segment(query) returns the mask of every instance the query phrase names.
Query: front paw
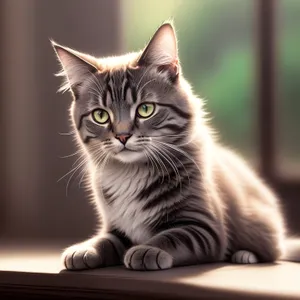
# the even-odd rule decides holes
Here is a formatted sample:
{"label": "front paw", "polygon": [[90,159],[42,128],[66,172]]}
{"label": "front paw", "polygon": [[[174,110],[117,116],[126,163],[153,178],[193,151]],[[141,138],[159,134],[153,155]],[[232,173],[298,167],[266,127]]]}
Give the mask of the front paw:
{"label": "front paw", "polygon": [[102,258],[99,252],[93,246],[82,243],[83,244],[78,244],[70,247],[66,249],[62,255],[62,259],[65,267],[69,270],[77,270],[90,269],[94,268],[99,267],[104,264],[103,263]]}
{"label": "front paw", "polygon": [[129,249],[125,255],[124,260],[125,265],[128,269],[139,270],[157,270],[168,269],[173,266],[173,260],[172,256],[163,250],[158,248],[146,245],[139,245],[133,247]]}

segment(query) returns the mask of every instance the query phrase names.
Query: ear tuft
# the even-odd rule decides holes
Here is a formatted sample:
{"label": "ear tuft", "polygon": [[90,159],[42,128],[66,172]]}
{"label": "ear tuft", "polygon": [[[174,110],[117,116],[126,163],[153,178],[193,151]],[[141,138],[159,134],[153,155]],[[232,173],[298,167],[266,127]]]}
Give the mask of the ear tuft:
{"label": "ear tuft", "polygon": [[84,59],[84,55],[72,49],[60,45],[51,40],[51,43],[57,56],[62,67],[62,70],[55,76],[60,76],[64,77],[64,81],[62,85],[59,90],[59,92],[64,92],[69,90],[72,91],[76,99],[78,92],[78,88],[88,76],[97,72],[98,71],[97,67],[92,64]]}
{"label": "ear tuft", "polygon": [[146,47],[141,56],[137,64],[141,66],[146,65],[155,65],[157,66],[173,64],[178,62],[177,44],[176,35],[173,27],[171,23],[164,23],[156,32]]}
{"label": "ear tuft", "polygon": [[159,72],[163,72],[167,73],[168,78],[174,83],[178,77],[179,71],[180,69],[178,55],[176,34],[172,23],[168,22],[160,26],[146,47],[141,56],[138,62],[137,66],[156,66]]}

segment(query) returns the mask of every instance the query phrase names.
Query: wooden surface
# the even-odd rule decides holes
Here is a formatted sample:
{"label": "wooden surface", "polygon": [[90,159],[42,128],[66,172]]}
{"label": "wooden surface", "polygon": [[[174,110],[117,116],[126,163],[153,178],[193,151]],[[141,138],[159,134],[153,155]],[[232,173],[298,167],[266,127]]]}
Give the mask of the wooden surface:
{"label": "wooden surface", "polygon": [[9,245],[0,247],[0,300],[15,296],[27,299],[41,298],[46,299],[72,299],[76,297],[88,299],[144,299],[210,299],[214,298],[237,299],[289,299],[300,299],[300,263],[279,262],[275,264],[270,264],[247,266],[223,264],[211,264],[172,269],[164,271],[144,272],[129,271],[122,267],[118,267],[76,272],[63,271],[60,262],[60,248],[46,245]]}

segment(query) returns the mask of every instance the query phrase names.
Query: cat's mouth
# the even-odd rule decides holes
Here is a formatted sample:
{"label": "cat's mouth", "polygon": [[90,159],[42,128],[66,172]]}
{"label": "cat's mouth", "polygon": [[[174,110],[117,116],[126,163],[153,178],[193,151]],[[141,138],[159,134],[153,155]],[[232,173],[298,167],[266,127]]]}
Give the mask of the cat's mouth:
{"label": "cat's mouth", "polygon": [[138,150],[132,149],[130,149],[125,146],[123,148],[119,153],[122,152],[138,152]]}
{"label": "cat's mouth", "polygon": [[126,147],[123,147],[123,149],[119,151],[119,152],[115,154],[115,158],[125,163],[133,163],[138,162],[145,161],[146,158],[143,152],[138,149],[130,149]]}

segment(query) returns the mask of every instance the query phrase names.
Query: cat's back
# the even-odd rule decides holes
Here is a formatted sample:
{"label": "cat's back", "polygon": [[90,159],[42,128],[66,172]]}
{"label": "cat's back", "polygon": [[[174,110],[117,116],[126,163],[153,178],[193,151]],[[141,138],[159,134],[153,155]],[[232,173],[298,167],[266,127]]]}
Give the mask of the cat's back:
{"label": "cat's back", "polygon": [[216,161],[217,179],[219,188],[230,197],[231,201],[239,203],[235,203],[246,207],[257,204],[271,206],[277,206],[278,199],[273,192],[263,181],[252,167],[238,154],[234,151],[226,147],[218,145],[216,149],[216,157],[219,157]]}

